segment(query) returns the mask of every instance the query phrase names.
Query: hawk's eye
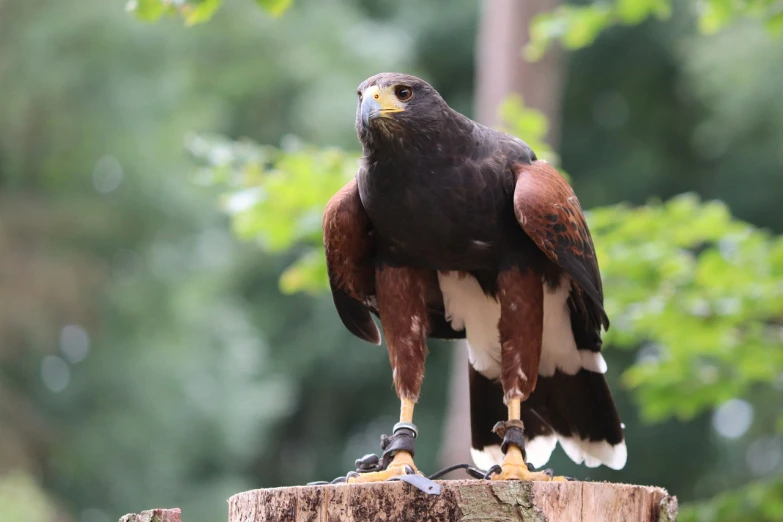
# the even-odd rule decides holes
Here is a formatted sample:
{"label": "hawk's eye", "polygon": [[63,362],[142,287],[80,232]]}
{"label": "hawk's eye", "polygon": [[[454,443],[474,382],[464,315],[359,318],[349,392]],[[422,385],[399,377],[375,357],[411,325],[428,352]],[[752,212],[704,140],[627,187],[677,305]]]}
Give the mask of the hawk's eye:
{"label": "hawk's eye", "polygon": [[394,91],[397,98],[401,101],[406,101],[410,99],[412,95],[412,88],[405,86],[397,86]]}
{"label": "hawk's eye", "polygon": [[356,93],[358,97],[361,101],[362,97],[362,92],[359,90],[358,89]]}

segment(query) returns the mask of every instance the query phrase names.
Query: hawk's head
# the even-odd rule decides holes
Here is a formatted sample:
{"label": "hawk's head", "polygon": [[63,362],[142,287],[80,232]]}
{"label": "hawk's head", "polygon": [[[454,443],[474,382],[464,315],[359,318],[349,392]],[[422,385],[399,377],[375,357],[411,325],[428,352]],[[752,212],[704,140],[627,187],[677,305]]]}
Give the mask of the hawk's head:
{"label": "hawk's head", "polygon": [[362,144],[366,146],[380,142],[399,142],[414,135],[435,133],[449,115],[450,109],[436,90],[425,81],[413,76],[396,73],[381,73],[369,78],[360,84],[357,91],[358,99],[356,118],[356,130]]}

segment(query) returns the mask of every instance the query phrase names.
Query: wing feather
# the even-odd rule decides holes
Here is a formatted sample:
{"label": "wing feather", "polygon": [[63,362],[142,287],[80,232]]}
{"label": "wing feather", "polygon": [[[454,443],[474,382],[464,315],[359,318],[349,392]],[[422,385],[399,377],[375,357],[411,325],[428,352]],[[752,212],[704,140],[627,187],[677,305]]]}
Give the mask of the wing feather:
{"label": "wing feather", "polygon": [[546,162],[538,160],[528,164],[519,164],[516,169],[517,178],[514,194],[514,207],[516,218],[525,232],[550,259],[568,273],[592,304],[587,312],[603,325],[605,330],[609,328],[609,321],[603,306],[603,291],[600,273],[593,243],[581,206],[573,190],[564,177]]}
{"label": "wing feather", "polygon": [[381,339],[379,330],[370,313],[378,314],[375,293],[375,243],[372,224],[361,202],[355,177],[333,196],[327,204],[324,214],[323,223],[324,243],[329,281],[335,306],[342,321],[348,330],[361,339],[376,344],[381,344]]}
{"label": "wing feather", "polygon": [[[360,199],[357,182],[355,177],[332,197],[325,208],[323,223],[324,241],[328,277],[335,306],[339,316],[348,330],[359,338],[372,343],[381,344],[380,332],[371,314],[379,315],[377,303],[375,280],[377,260],[376,242],[373,225]],[[465,338],[465,331],[455,331],[446,318],[442,296],[438,283],[437,272],[433,270],[427,283],[426,296],[429,314],[429,337],[444,339]]]}

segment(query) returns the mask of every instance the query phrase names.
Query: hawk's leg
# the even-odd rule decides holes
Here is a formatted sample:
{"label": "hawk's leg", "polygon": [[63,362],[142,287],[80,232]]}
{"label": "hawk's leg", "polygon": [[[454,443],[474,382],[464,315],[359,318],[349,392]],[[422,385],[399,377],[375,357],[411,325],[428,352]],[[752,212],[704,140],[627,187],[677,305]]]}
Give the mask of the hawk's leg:
{"label": "hawk's leg", "polygon": [[540,472],[531,471],[525,460],[524,445],[524,427],[520,419],[521,399],[511,399],[508,404],[509,420],[496,426],[495,431],[504,438],[502,446],[506,452],[501,467],[501,473],[491,476],[495,480],[517,480],[540,481],[567,481],[564,477],[554,477],[550,469]]}
{"label": "hawk's leg", "polygon": [[[373,482],[384,481],[401,475],[419,473],[413,461],[412,447],[411,451],[405,450],[394,450],[387,456],[387,449],[381,461],[382,465],[386,465],[385,469],[378,471],[351,474],[348,479],[348,482]],[[415,428],[412,423],[412,416],[414,407],[414,403],[408,399],[402,399],[400,421],[395,427],[395,431],[401,429],[411,431],[409,427]],[[390,461],[387,460],[391,457]]]}
{"label": "hawk's leg", "polygon": [[501,381],[504,392],[504,400],[508,408],[508,421],[497,425],[494,430],[504,439],[502,447],[505,454],[501,467],[502,471],[491,478],[498,480],[536,480],[540,481],[565,480],[561,477],[553,477],[551,471],[537,472],[530,470],[525,460],[524,443],[524,426],[521,420],[521,403],[535,390],[542,347],[544,300],[542,276],[529,268],[523,271],[518,268],[513,268],[500,273],[498,280],[498,299],[501,306],[501,316],[499,324],[501,347]]}
{"label": "hawk's leg", "polygon": [[[400,422],[395,426],[395,431],[407,430],[416,434],[416,429],[413,423],[413,411],[420,392],[424,371],[424,365],[427,349],[426,342],[429,326],[426,299],[427,271],[407,268],[380,267],[376,274],[376,288],[379,312],[393,372],[393,378],[396,391],[401,400]],[[387,450],[384,457],[391,456],[391,460],[383,470],[352,475],[348,482],[375,482],[418,471],[413,461],[412,440],[408,439],[409,449]],[[392,440],[390,449],[398,442]]]}

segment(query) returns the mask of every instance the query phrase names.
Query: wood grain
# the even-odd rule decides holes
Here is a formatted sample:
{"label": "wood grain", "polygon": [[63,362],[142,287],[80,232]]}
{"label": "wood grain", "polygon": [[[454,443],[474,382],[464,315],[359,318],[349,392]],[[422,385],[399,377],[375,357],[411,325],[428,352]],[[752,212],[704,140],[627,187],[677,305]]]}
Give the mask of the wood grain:
{"label": "wood grain", "polygon": [[677,499],[661,488],[607,483],[579,482],[554,483],[465,481],[439,481],[443,489],[441,495],[426,495],[408,484],[400,482],[385,483],[294,487],[247,491],[233,496],[229,501],[229,522],[363,522],[378,521],[415,522],[489,521],[518,522],[672,522],[676,520]]}
{"label": "wood grain", "polygon": [[120,520],[120,522],[181,522],[181,511],[178,507],[171,509],[156,509],[143,511],[140,513],[133,513],[124,515]]}

